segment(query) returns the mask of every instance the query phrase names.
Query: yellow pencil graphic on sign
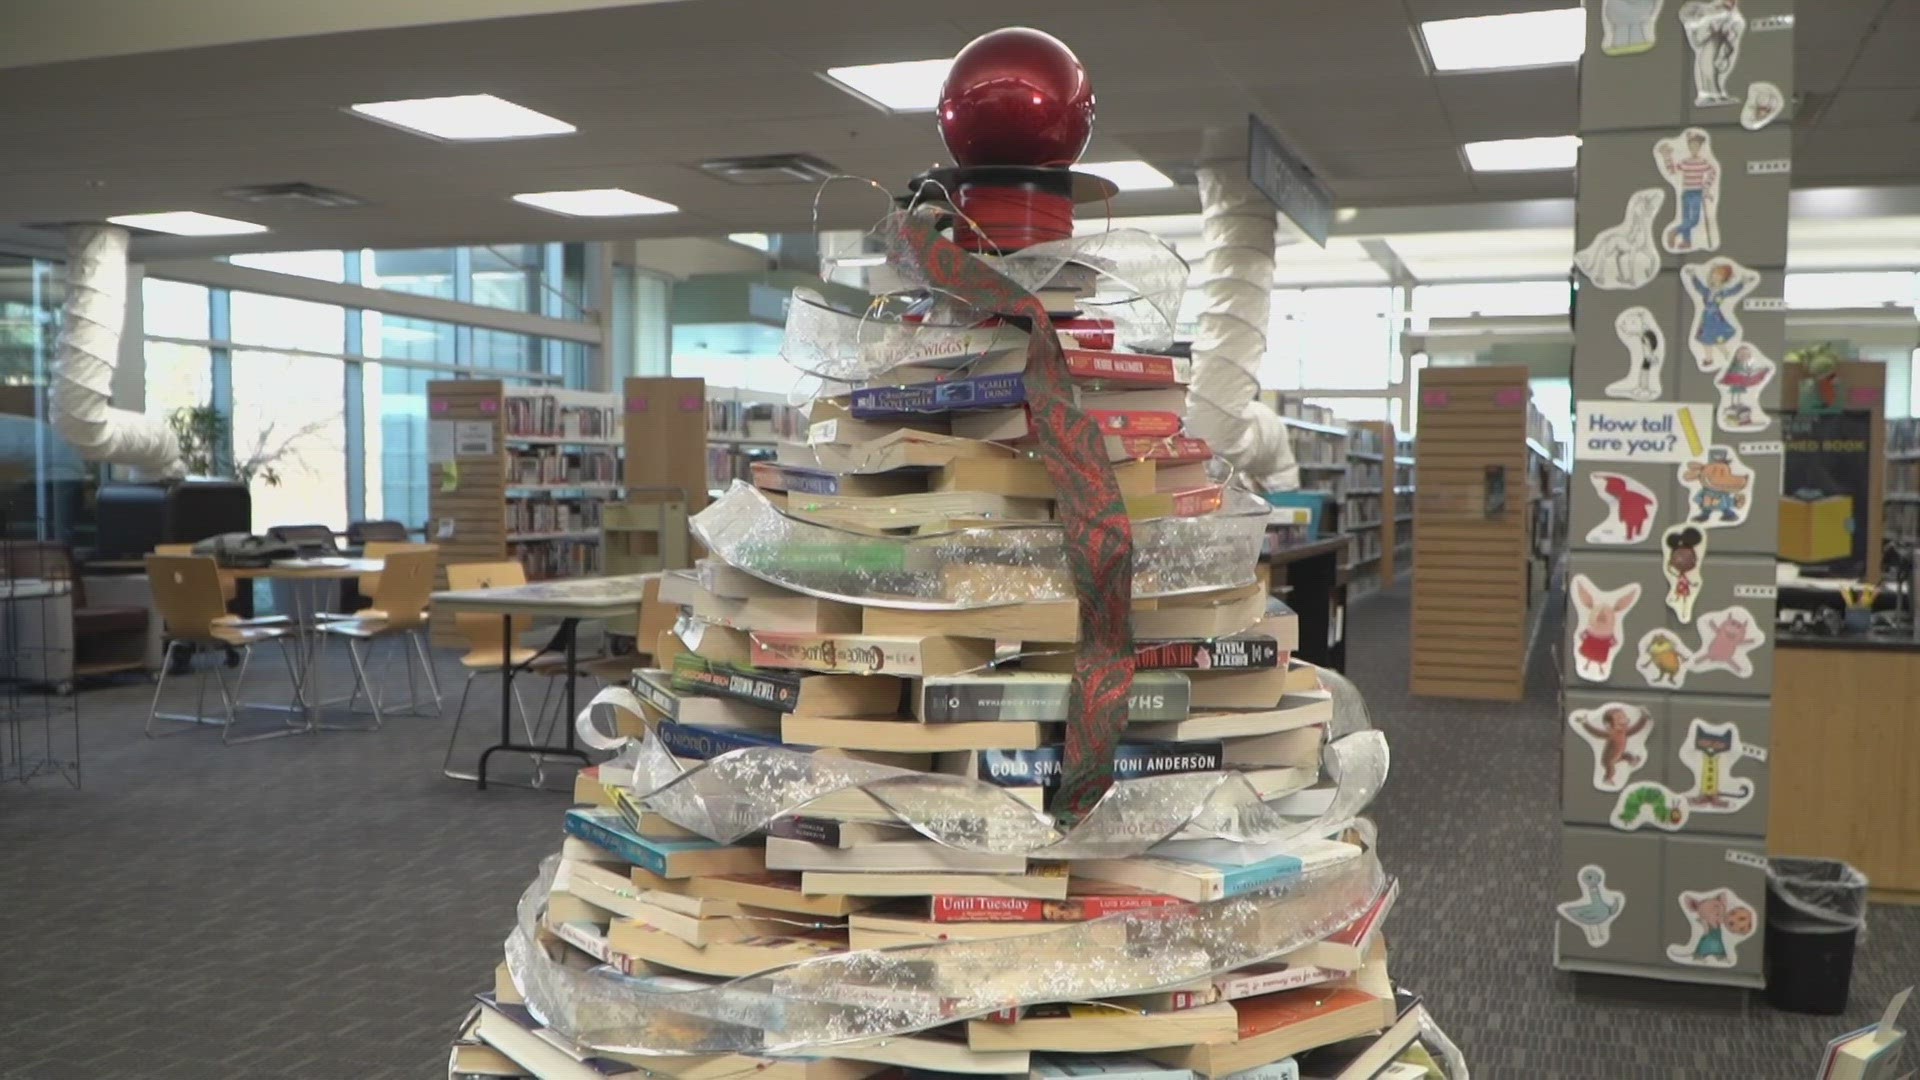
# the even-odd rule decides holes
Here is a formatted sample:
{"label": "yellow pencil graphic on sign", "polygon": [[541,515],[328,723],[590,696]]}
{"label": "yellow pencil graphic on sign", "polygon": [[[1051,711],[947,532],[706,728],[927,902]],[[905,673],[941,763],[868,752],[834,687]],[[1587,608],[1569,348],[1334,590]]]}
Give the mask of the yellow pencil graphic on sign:
{"label": "yellow pencil graphic on sign", "polygon": [[1704,453],[1704,447],[1691,409],[1683,407],[1680,411],[1679,417],[1691,451],[1693,456],[1697,457]]}

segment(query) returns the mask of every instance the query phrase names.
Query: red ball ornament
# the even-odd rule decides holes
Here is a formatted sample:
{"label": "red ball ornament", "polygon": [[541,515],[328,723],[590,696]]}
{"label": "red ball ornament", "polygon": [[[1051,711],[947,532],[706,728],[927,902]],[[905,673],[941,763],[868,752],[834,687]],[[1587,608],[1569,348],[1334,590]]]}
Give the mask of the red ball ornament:
{"label": "red ball ornament", "polygon": [[956,163],[963,167],[986,166],[1064,167],[1075,164],[1090,138],[1095,109],[1092,85],[1083,65],[1062,41],[1040,30],[1015,27],[992,31],[970,42],[957,56],[944,83],[937,110],[939,133]]}

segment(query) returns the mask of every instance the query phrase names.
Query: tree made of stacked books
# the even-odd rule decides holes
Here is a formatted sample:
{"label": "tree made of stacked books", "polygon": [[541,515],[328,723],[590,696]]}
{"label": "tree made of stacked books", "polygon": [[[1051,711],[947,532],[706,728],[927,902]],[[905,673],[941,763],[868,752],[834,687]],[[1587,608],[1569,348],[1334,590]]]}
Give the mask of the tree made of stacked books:
{"label": "tree made of stacked books", "polygon": [[[1386,777],[1387,748],[1349,682],[1291,659],[1298,628],[1258,565],[1269,510],[1182,430],[1188,364],[1169,346],[1187,267],[1165,245],[1129,229],[1072,237],[1072,204],[1111,196],[1107,182],[1070,170],[1091,128],[1091,84],[1065,45],[1031,30],[981,37],[956,60],[939,115],[959,166],[918,178],[913,199],[875,228],[905,289],[855,304],[797,291],[784,352],[814,385],[808,443],[784,446],[692,522],[708,558],[661,578],[658,599],[681,613],[630,686],[604,691],[578,720],[582,736],[614,757],[582,778],[564,846],[523,896],[500,976],[455,1053],[454,1071],[489,1053],[540,1077],[655,1073],[690,1080],[779,1071],[796,1080],[856,1080],[892,1068],[998,1075],[1296,1076],[1302,1053],[1312,1076],[1361,1067],[1458,1076],[1426,1058],[1419,1040],[1450,1050],[1414,1000],[1392,989],[1377,928],[1396,895],[1360,816]],[[1049,138],[1020,140],[996,92],[1011,70],[1042,115]]]}

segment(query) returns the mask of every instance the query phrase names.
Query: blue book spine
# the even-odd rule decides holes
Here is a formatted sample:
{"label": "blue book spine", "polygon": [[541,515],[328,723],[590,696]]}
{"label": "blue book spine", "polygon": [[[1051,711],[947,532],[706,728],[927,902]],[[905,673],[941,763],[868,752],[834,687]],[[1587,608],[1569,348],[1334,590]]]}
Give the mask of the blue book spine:
{"label": "blue book spine", "polygon": [[837,475],[789,469],[782,471],[781,476],[789,492],[794,493],[825,496],[831,496],[840,494],[840,479]]}
{"label": "blue book spine", "polygon": [[1304,864],[1298,858],[1288,855],[1280,855],[1261,862],[1246,866],[1231,866],[1209,863],[1222,873],[1224,894],[1229,897],[1240,895],[1296,877],[1303,871]]}
{"label": "blue book spine", "polygon": [[564,819],[564,829],[567,834],[602,848],[629,863],[641,867],[659,875],[667,876],[670,856],[679,852],[712,850],[728,846],[713,841],[699,840],[654,841],[643,838],[628,829],[616,811],[575,808],[567,812]]}
{"label": "blue book spine", "polygon": [[782,746],[781,740],[744,732],[726,731],[662,720],[656,727],[655,731],[663,746],[676,757],[708,760],[734,750],[753,747]]}
{"label": "blue book spine", "polygon": [[973,377],[944,382],[898,387],[880,387],[855,390],[852,396],[851,413],[858,420],[905,414],[1003,407],[1025,404],[1026,398],[1023,375],[1017,373]]}
{"label": "blue book spine", "polygon": [[604,849],[626,861],[660,875],[665,875],[667,862],[666,853],[652,848],[641,838],[625,829],[609,818],[576,809],[567,811],[564,820],[564,829],[570,835]]}

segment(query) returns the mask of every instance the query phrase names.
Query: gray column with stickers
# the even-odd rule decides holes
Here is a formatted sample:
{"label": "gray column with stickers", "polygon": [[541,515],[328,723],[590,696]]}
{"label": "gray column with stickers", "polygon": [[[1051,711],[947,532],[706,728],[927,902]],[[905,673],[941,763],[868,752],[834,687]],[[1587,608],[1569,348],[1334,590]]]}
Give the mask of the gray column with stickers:
{"label": "gray column with stickers", "polygon": [[1782,463],[1778,376],[1785,350],[1783,281],[1789,209],[1793,51],[1793,0],[1588,0],[1588,47],[1582,63],[1574,390],[1576,422],[1564,687],[1561,863],[1554,878],[1557,967],[1682,981],[1761,986],[1778,509]]}

